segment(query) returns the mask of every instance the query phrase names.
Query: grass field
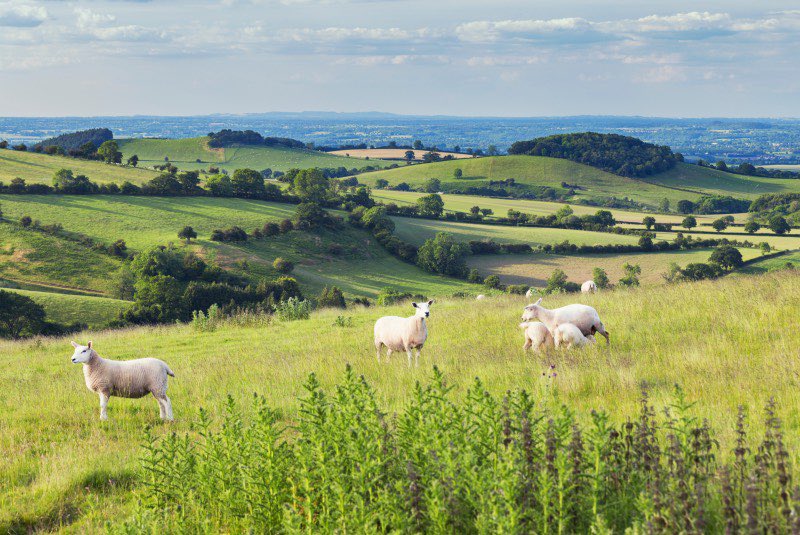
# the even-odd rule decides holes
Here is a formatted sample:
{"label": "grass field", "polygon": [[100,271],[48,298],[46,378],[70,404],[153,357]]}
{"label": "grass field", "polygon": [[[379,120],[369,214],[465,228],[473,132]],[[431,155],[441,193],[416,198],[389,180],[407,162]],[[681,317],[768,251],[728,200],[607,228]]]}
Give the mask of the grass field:
{"label": "grass field", "polygon": [[[380,404],[394,411],[413,396],[413,383],[429,376],[435,363],[461,394],[477,375],[489,391],[498,395],[512,388],[526,388],[538,397],[556,388],[559,399],[583,416],[591,409],[609,409],[618,420],[636,414],[641,385],[647,384],[657,409],[667,403],[674,384],[679,383],[696,404],[692,413],[707,419],[721,441],[719,457],[730,457],[737,405],[743,405],[751,416],[751,436],[759,430],[762,407],[773,396],[786,430],[784,438],[793,449],[800,445],[800,391],[797,386],[800,363],[796,357],[800,334],[794,326],[800,290],[798,273],[779,273],[746,279],[735,279],[595,294],[546,297],[544,304],[553,307],[580,300],[596,307],[612,336],[612,345],[545,357],[522,353],[519,323],[524,297],[494,297],[480,302],[442,299],[433,305],[427,342],[418,369],[408,369],[403,358],[377,364],[371,344],[373,320],[385,314],[411,314],[411,306],[317,312],[307,321],[250,326],[224,326],[213,332],[199,332],[186,325],[86,333],[75,337],[83,342],[91,338],[101,355],[119,360],[154,355],[167,361],[178,377],[169,381],[176,420],[171,426],[159,423],[155,400],[110,399],[108,422],[99,422],[97,397],[85,389],[81,368],[68,362],[72,351],[67,338],[0,343],[0,533],[60,529],[76,533],[103,531],[105,521],[121,521],[133,510],[142,475],[139,465],[144,426],[152,425],[156,435],[190,432],[202,406],[213,416],[223,411],[228,394],[246,407],[253,392],[262,394],[287,423],[293,421],[304,381],[312,370],[325,389],[340,381],[346,362],[375,387]],[[352,320],[352,326],[336,327],[335,317],[343,314]],[[553,363],[558,377],[545,381],[541,374]]]}
{"label": "grass field", "polygon": [[[652,253],[598,254],[582,256],[539,254],[515,255],[477,255],[469,258],[468,263],[471,268],[476,268],[483,276],[498,275],[505,284],[524,284],[535,287],[545,287],[547,278],[557,269],[562,269],[567,275],[569,280],[579,284],[592,279],[592,271],[596,266],[604,269],[614,284],[624,275],[624,263],[637,264],[643,269],[639,278],[642,285],[664,284],[662,275],[666,273],[670,264],[674,262],[683,267],[690,263],[707,262],[713,249],[695,249]],[[744,248],[740,250],[745,260],[759,256],[761,251]]]}
{"label": "grass field", "polygon": [[397,162],[388,162],[377,159],[366,162],[362,159],[338,156],[318,151],[271,147],[243,146],[215,149],[208,147],[208,137],[177,139],[131,139],[117,140],[125,159],[135,154],[139,157],[140,165],[149,167],[165,164],[165,156],[172,163],[181,169],[192,170],[207,169],[211,165],[230,171],[241,168],[266,169],[285,171],[291,168],[334,167],[360,168],[369,165],[384,167]]}
{"label": "grass field", "polygon": [[[275,257],[282,256],[296,263],[295,275],[305,290],[317,292],[327,285],[337,284],[348,294],[375,296],[382,287],[389,286],[410,291],[417,287],[434,295],[449,295],[456,291],[473,286],[464,282],[432,275],[391,256],[366,232],[348,227],[341,231],[315,234],[294,231],[286,235],[240,245],[220,244],[209,240],[212,230],[238,225],[249,232],[267,222],[293,217],[295,205],[236,199],[190,197],[180,198],[107,196],[0,196],[6,218],[17,220],[24,214],[36,214],[43,224],[61,223],[66,231],[81,233],[106,243],[124,239],[130,249],[139,250],[155,245],[180,244],[177,234],[186,224],[192,226],[198,234],[198,239],[192,247],[235,272],[272,278],[279,275],[270,267]],[[67,254],[66,266],[58,266],[58,255],[40,264],[41,278],[13,276],[13,269],[29,271],[33,266],[8,266],[8,278],[36,282],[73,280],[65,275],[48,279],[44,276],[51,271],[68,271],[74,279],[79,277],[85,249],[79,248]],[[342,255],[333,255],[327,248],[337,242],[347,250]],[[55,250],[49,242],[35,248],[40,251]],[[2,259],[0,255],[0,278],[5,278]],[[18,231],[23,236],[41,236],[32,232]],[[100,278],[92,288],[104,286]]]}
{"label": "grass field", "polygon": [[800,250],[783,255],[765,259],[759,262],[744,266],[732,275],[739,276],[755,275],[762,274],[775,270],[785,269],[787,263],[791,263],[795,269],[800,268]]}
{"label": "grass field", "polygon": [[740,235],[730,233],[732,232],[712,233],[694,233],[680,229],[670,232],[660,232],[656,233],[656,239],[670,241],[674,240],[678,232],[683,232],[684,236],[692,236],[697,239],[714,239],[725,238],[742,241],[749,241],[755,243],[768,242],[771,247],[783,250],[796,249],[800,248],[800,235],[776,235],[768,233],[763,233]]}
{"label": "grass field", "polygon": [[54,173],[63,168],[70,169],[76,174],[83,174],[96,183],[105,183],[114,182],[120,184],[126,180],[136,184],[144,183],[158,175],[156,171],[102,163],[61,156],[53,156],[29,152],[23,152],[8,150],[0,150],[0,180],[7,184],[14,178],[22,178],[28,183],[42,183],[51,185]]}
{"label": "grass field", "polygon": [[[407,149],[376,148],[374,149],[349,149],[330,151],[327,153],[332,155],[364,159],[364,158],[375,159],[402,160],[406,160],[406,155]],[[456,159],[462,159],[473,158],[473,156],[468,154],[442,151],[436,151],[441,157],[450,156]],[[414,150],[414,161],[421,161],[424,155],[431,151],[425,150]]]}
{"label": "grass field", "polygon": [[118,314],[131,306],[130,302],[102,297],[73,295],[13,289],[11,291],[27,296],[44,307],[48,321],[53,321],[65,324],[80,323],[85,324],[92,328],[103,328],[112,320],[117,318]]}
{"label": "grass field", "polygon": [[691,164],[677,164],[674,169],[645,179],[649,182],[665,186],[685,188],[711,194],[729,195],[739,198],[754,199],[760,195],[767,193],[793,193],[800,192],[800,180],[756,177],[733,174]]}
{"label": "grass field", "polygon": [[439,232],[447,232],[452,234],[460,241],[491,239],[501,243],[526,243],[531,245],[554,244],[568,240],[572,243],[579,245],[612,244],[636,244],[639,237],[599,232],[593,232],[569,229],[489,225],[437,220],[399,217],[393,217],[396,227],[395,234],[403,240],[420,246],[425,240],[433,237]]}
{"label": "grass field", "polygon": [[[522,199],[508,199],[468,195],[442,194],[441,196],[445,204],[445,210],[449,212],[469,212],[470,208],[477,205],[481,208],[490,208],[495,212],[491,218],[500,217],[505,217],[510,209],[533,215],[545,215],[554,214],[563,207],[564,203],[542,201]],[[644,217],[650,216],[655,218],[658,223],[680,224],[686,216],[681,214],[665,214],[624,210],[581,205],[573,203],[569,205],[577,216],[592,215],[601,209],[610,211],[618,221],[641,222]],[[405,205],[414,205],[419,197],[426,195],[426,193],[372,189],[372,196],[377,200],[384,203],[394,203],[400,206]],[[710,223],[722,215],[694,215],[699,224]],[[732,214],[738,222],[745,222],[747,214]]]}

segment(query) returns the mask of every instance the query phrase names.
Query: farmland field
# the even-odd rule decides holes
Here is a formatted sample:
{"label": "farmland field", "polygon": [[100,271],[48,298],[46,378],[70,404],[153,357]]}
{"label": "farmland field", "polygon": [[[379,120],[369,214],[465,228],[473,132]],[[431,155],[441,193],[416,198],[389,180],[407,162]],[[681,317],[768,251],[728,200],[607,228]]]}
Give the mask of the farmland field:
{"label": "farmland field", "polygon": [[[125,360],[148,354],[164,359],[176,373],[169,387],[177,421],[170,425],[160,424],[152,397],[139,400],[111,399],[108,422],[98,421],[97,397],[85,389],[81,368],[68,362],[72,351],[67,338],[0,343],[0,532],[62,529],[74,532],[103,532],[105,522],[119,522],[129,516],[138,500],[144,474],[141,468],[143,429],[150,425],[156,435],[193,433],[201,406],[213,417],[222,414],[228,395],[247,408],[253,392],[263,395],[285,423],[295,422],[303,384],[311,371],[325,389],[340,381],[347,362],[375,388],[378,401],[391,412],[412,399],[414,382],[430,377],[432,365],[437,365],[460,395],[479,376],[488,391],[498,395],[515,388],[525,388],[538,400],[557,390],[559,400],[586,419],[591,409],[608,410],[617,423],[638,413],[641,385],[648,384],[652,401],[659,411],[669,402],[674,383],[682,385],[698,419],[708,418],[721,443],[717,455],[728,459],[734,446],[736,407],[741,404],[751,416],[751,436],[762,428],[759,415],[768,399],[774,397],[786,431],[784,438],[790,448],[800,447],[800,394],[795,386],[800,364],[794,357],[800,338],[794,325],[800,289],[796,272],[741,278],[589,295],[546,296],[544,304],[554,307],[578,300],[596,307],[612,335],[612,344],[546,357],[523,353],[518,323],[524,297],[491,297],[481,302],[443,299],[433,304],[428,339],[418,369],[408,369],[402,357],[378,364],[371,346],[373,320],[385,314],[410,314],[409,304],[382,309],[327,310],[314,313],[310,320],[222,326],[213,332],[196,331],[190,326],[168,326],[77,334],[79,341],[91,339],[102,356]],[[350,326],[336,326],[337,314],[351,318]],[[559,375],[547,380],[541,376],[553,364]],[[758,313],[741,304],[759,302]]]}
{"label": "farmland field", "polygon": [[385,167],[392,163],[377,159],[366,162],[362,159],[338,156],[318,151],[261,146],[238,146],[216,149],[208,147],[208,137],[180,139],[130,139],[118,140],[119,146],[126,159],[135,153],[140,159],[140,166],[151,166],[165,164],[165,158],[181,169],[192,170],[207,169],[212,166],[231,171],[241,168],[266,169],[285,171],[291,168],[334,167],[360,168],[369,165]]}
{"label": "farmland field", "polygon": [[690,164],[683,163],[668,171],[645,178],[648,182],[665,186],[685,188],[709,194],[729,195],[740,198],[754,199],[760,195],[768,193],[793,193],[800,192],[800,180],[772,178],[739,175]]}
{"label": "farmland field", "polygon": [[62,156],[54,156],[30,152],[24,152],[8,150],[0,150],[0,180],[7,184],[16,177],[24,179],[28,183],[41,183],[51,185],[54,174],[62,168],[71,169],[76,175],[81,174],[86,176],[92,181],[99,183],[106,183],[113,182],[120,184],[125,181],[140,184],[154,178],[158,173],[152,170],[143,169],[103,163],[98,161],[91,161]]}
{"label": "farmland field", "polygon": [[[406,151],[413,150],[414,154],[414,160],[421,161],[423,156],[431,151],[425,149],[419,150],[410,149],[376,148],[374,149],[348,149],[329,151],[328,154],[362,159],[366,158],[373,159],[406,160]],[[456,159],[474,158],[470,154],[441,151],[436,151],[441,157],[450,156]]]}
{"label": "farmland field", "polygon": [[[666,273],[670,264],[674,262],[683,267],[690,263],[706,263],[713,249],[693,249],[650,253],[598,254],[579,256],[543,254],[505,255],[478,255],[470,257],[468,261],[470,268],[476,268],[483,276],[498,275],[504,284],[524,284],[536,287],[545,287],[547,278],[557,269],[563,270],[571,281],[579,284],[592,278],[592,270],[596,267],[604,269],[612,282],[616,283],[624,274],[623,264],[639,265],[643,270],[639,278],[642,285],[664,284],[664,280],[662,275]],[[758,257],[761,253],[757,249],[743,248],[739,250],[745,260]]]}

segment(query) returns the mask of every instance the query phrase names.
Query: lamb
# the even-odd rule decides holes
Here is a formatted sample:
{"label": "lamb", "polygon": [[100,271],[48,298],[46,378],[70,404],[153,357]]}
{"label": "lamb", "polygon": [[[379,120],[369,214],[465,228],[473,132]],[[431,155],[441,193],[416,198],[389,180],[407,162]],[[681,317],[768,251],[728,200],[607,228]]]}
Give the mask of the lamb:
{"label": "lamb", "polygon": [[477,294],[476,300],[481,300],[485,299],[486,296],[483,294],[479,294],[478,296]]}
{"label": "lamb", "polygon": [[536,352],[544,350],[546,351],[554,346],[554,339],[550,332],[544,324],[540,322],[524,322],[519,324],[520,328],[524,329],[525,337],[525,343],[522,349],[527,350],[531,348]]}
{"label": "lamb", "polygon": [[558,348],[562,345],[566,345],[567,348],[577,348],[596,343],[595,337],[591,334],[585,336],[578,327],[570,323],[563,323],[558,326],[553,333],[553,338],[555,347]]}
{"label": "lamb", "polygon": [[127,361],[113,361],[102,358],[93,348],[91,340],[86,346],[82,346],[73,341],[74,352],[71,361],[76,364],[82,362],[86,387],[100,396],[100,420],[108,420],[107,408],[109,397],[141,398],[150,393],[155,397],[159,405],[160,418],[173,421],[173,413],[170,399],[166,396],[167,376],[176,376],[166,363],[156,358],[144,358]]}
{"label": "lamb", "polygon": [[593,293],[597,292],[597,287],[594,281],[590,280],[588,280],[583,283],[581,287],[581,292],[584,293]]}
{"label": "lamb", "polygon": [[416,365],[419,366],[419,358],[421,350],[427,339],[427,332],[426,319],[430,314],[430,307],[433,303],[433,299],[423,303],[411,303],[415,309],[415,315],[407,318],[396,316],[386,316],[377,320],[374,327],[374,343],[376,350],[378,362],[380,363],[382,345],[387,347],[387,362],[393,351],[406,351],[408,358],[408,366],[411,367],[412,361],[412,350],[416,349]]}
{"label": "lamb", "polygon": [[532,287],[531,287],[526,291],[525,296],[528,300],[529,299],[533,296],[535,289]]}
{"label": "lamb", "polygon": [[541,297],[536,303],[526,306],[523,316],[523,320],[538,320],[544,323],[550,332],[554,334],[557,327],[561,324],[570,323],[576,326],[584,336],[591,334],[599,333],[605,337],[608,345],[610,341],[609,334],[602,323],[596,310],[592,307],[580,304],[573,304],[552,310],[541,307]]}

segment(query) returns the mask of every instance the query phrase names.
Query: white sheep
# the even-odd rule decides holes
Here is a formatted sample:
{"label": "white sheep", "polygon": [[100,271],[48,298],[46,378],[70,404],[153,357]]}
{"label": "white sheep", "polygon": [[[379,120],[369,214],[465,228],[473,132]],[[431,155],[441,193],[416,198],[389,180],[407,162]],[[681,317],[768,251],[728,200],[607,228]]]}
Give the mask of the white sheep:
{"label": "white sheep", "polygon": [[487,297],[483,294],[479,294],[478,296],[477,294],[476,300],[482,300],[486,298]]}
{"label": "white sheep", "polygon": [[590,344],[595,344],[596,340],[592,334],[585,336],[578,327],[570,323],[565,323],[558,325],[553,333],[554,346],[558,348],[562,345],[566,345],[567,348],[578,348]]}
{"label": "white sheep", "polygon": [[581,292],[584,293],[593,293],[597,292],[597,287],[594,281],[590,280],[588,280],[583,283],[581,287]]}
{"label": "white sheep", "polygon": [[605,328],[596,310],[592,307],[580,304],[573,304],[551,310],[541,306],[542,297],[537,302],[526,307],[522,317],[523,321],[538,320],[543,322],[551,333],[555,334],[555,329],[561,324],[570,323],[578,327],[584,336],[597,333],[605,336],[608,345],[610,341],[609,333]]}
{"label": "white sheep", "polygon": [[531,287],[526,291],[525,296],[528,300],[529,299],[534,295],[535,289],[532,287]]}
{"label": "white sheep", "polygon": [[546,351],[554,346],[554,339],[550,332],[544,324],[540,322],[524,322],[519,324],[520,328],[524,329],[525,339],[524,350],[528,350],[532,347],[534,351],[538,352],[543,350]]}
{"label": "white sheep", "polygon": [[91,340],[86,347],[73,342],[74,352],[71,359],[73,363],[82,363],[86,386],[89,390],[98,393],[100,400],[100,420],[107,420],[107,406],[110,397],[141,398],[150,393],[155,397],[159,405],[160,418],[167,420],[173,420],[171,401],[166,395],[167,385],[167,376],[175,376],[167,364],[156,358],[145,358],[126,361],[116,361],[104,359],[93,349]]}
{"label": "white sheep", "polygon": [[376,350],[378,362],[380,362],[382,345],[387,347],[387,362],[393,351],[406,351],[408,358],[408,364],[411,368],[412,360],[412,350],[416,349],[416,365],[419,366],[419,358],[421,350],[427,339],[427,332],[426,319],[430,314],[430,307],[433,303],[432,299],[425,303],[411,303],[415,309],[415,315],[407,318],[396,316],[386,316],[377,320],[374,327],[374,343]]}

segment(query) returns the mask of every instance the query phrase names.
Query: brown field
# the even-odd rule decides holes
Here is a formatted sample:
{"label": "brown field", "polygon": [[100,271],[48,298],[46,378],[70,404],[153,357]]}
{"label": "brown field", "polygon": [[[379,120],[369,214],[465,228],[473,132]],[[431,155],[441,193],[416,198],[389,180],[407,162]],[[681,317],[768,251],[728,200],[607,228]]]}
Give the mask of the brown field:
{"label": "brown field", "polygon": [[[390,160],[405,160],[405,154],[408,149],[401,149],[382,148],[378,149],[351,149],[331,151],[328,153],[330,154],[355,158],[364,158]],[[443,157],[450,155],[455,159],[461,159],[472,158],[472,155],[460,153],[441,151],[436,152]],[[414,150],[415,156],[414,161],[421,161],[424,155],[431,151],[425,150]]]}
{"label": "brown field", "polygon": [[[525,284],[536,287],[545,287],[547,278],[557,269],[563,270],[572,282],[581,283],[592,278],[592,268],[599,267],[606,271],[612,283],[616,283],[623,275],[624,263],[637,264],[643,269],[639,277],[641,285],[652,285],[665,283],[662,275],[668,271],[669,264],[674,262],[683,267],[690,263],[706,262],[713,249],[696,249],[655,253],[601,254],[586,256],[568,256],[545,254],[501,255],[477,255],[469,258],[468,263],[470,268],[476,268],[483,276],[498,275],[504,284]],[[755,249],[740,249],[745,260],[758,256],[760,252]]]}

